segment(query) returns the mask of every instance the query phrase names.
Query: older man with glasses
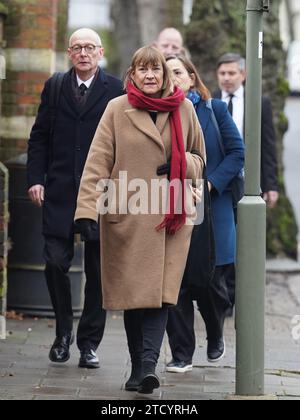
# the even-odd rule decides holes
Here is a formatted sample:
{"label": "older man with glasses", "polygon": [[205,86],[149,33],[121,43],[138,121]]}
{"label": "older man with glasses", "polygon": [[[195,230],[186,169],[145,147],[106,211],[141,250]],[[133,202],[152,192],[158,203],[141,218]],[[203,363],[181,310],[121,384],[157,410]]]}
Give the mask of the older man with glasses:
{"label": "older man with glasses", "polygon": [[[75,227],[73,222],[81,177],[90,146],[99,122],[110,100],[123,94],[122,82],[110,75],[104,73],[98,64],[105,54],[99,34],[90,29],[84,28],[73,33],[69,42],[68,55],[73,65],[71,69],[64,75],[60,84],[52,77],[45,84],[37,117],[30,136],[28,151],[28,192],[31,199],[35,204],[43,208],[43,233],[45,240],[44,256],[46,264],[45,275],[56,318],[56,337],[49,354],[50,361],[64,364],[70,357],[69,348],[74,339],[70,280],[68,274],[74,253],[74,235],[78,228],[85,243],[85,271],[86,279],[84,309],[77,329],[77,344],[80,351],[79,367],[88,368],[99,368],[99,362],[96,352],[104,333],[106,314],[102,307],[102,297],[100,277],[100,258],[98,228],[97,223],[81,219],[80,226]],[[50,98],[56,96],[54,111]]]}

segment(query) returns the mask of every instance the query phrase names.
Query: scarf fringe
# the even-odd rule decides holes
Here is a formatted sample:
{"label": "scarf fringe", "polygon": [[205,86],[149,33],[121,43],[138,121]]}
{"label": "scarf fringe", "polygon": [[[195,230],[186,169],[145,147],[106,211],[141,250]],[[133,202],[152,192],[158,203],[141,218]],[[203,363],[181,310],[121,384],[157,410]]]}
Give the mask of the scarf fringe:
{"label": "scarf fringe", "polygon": [[175,235],[176,232],[180,230],[185,223],[185,218],[183,217],[172,218],[167,216],[163,222],[159,225],[156,227],[156,231],[158,231],[158,232],[164,229],[166,229],[166,233],[170,235]]}

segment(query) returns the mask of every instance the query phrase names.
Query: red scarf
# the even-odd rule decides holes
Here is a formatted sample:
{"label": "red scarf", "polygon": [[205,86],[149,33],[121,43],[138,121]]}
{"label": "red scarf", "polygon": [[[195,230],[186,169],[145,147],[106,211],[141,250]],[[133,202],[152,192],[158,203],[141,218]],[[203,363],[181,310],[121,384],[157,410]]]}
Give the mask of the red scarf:
{"label": "red scarf", "polygon": [[[127,86],[127,91],[129,103],[135,108],[142,109],[149,111],[166,112],[170,112],[170,116],[172,148],[170,182],[176,180],[180,181],[181,186],[179,189],[177,181],[169,190],[169,209],[165,216],[164,221],[156,228],[158,231],[165,228],[168,234],[174,234],[184,225],[186,220],[185,203],[185,186],[187,166],[180,114],[179,109],[180,105],[185,99],[185,94],[180,88],[176,87],[172,96],[164,98],[152,98],[146,95],[129,82]],[[181,212],[175,213],[176,202],[181,204]]]}

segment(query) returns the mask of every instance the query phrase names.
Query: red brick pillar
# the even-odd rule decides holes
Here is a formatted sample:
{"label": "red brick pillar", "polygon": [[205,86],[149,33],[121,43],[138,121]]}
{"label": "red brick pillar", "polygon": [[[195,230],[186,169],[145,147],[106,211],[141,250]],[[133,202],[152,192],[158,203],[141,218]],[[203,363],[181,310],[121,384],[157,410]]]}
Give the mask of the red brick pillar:
{"label": "red brick pillar", "polygon": [[55,70],[57,71],[64,72],[68,70],[69,60],[66,53],[67,48],[68,44],[68,36],[69,38],[68,29],[68,18],[69,4],[69,0],[59,0],[58,4],[57,25],[56,50],[56,66]]}
{"label": "red brick pillar", "polygon": [[5,79],[6,73],[6,62],[3,51],[4,44],[3,37],[3,33],[4,21],[7,15],[7,8],[3,5],[1,1],[0,2],[0,119],[1,117],[1,81]]}
{"label": "red brick pillar", "polygon": [[[6,339],[6,320],[5,322],[6,304],[7,278],[7,254],[8,242],[7,238],[8,224],[8,171],[0,161],[0,339]],[[0,0],[0,127],[1,125],[1,91],[2,81],[5,77],[5,60],[2,52],[3,44],[3,22],[7,14],[7,10]]]}
{"label": "red brick pillar", "polygon": [[57,12],[58,0],[32,0],[28,1],[20,0],[2,0],[8,9],[8,16],[4,28],[4,36],[7,44],[6,48],[7,80],[3,83],[2,100],[2,120],[0,129],[2,161],[26,150],[28,136],[34,120],[40,99],[40,94],[45,81],[55,69],[56,32],[57,26]]}
{"label": "red brick pillar", "polygon": [[7,264],[8,242],[8,217],[9,219],[8,210],[8,171],[0,161],[0,339],[5,339],[6,337],[5,319],[6,309],[7,278]]}

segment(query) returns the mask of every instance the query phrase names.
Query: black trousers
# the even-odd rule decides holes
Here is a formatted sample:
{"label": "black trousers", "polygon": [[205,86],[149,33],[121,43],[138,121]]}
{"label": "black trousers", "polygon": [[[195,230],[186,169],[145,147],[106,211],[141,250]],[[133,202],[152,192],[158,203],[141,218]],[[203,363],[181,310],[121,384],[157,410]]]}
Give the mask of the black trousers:
{"label": "black trousers", "polygon": [[[56,318],[56,336],[60,336],[70,334],[73,328],[73,317],[70,279],[68,274],[74,254],[74,238],[66,239],[45,235],[45,242],[44,255],[46,263],[45,274],[50,295]],[[106,312],[102,307],[102,297],[100,267],[100,244],[96,241],[91,242],[85,242],[84,259],[84,268],[86,277],[84,307],[79,323],[77,333],[77,345],[80,350],[89,349],[96,350],[103,337],[106,319]]]}
{"label": "black trousers", "polygon": [[166,307],[156,309],[150,309],[130,310],[124,311],[124,322],[127,338],[129,352],[132,362],[136,361],[149,362],[157,364],[159,357],[167,322],[168,314],[168,308]]}
{"label": "black trousers", "polygon": [[[173,359],[177,361],[183,361],[188,362],[192,360],[195,349],[196,342],[194,328],[194,305],[193,300],[189,291],[183,282],[179,296],[178,305],[169,309],[169,313],[167,327],[167,332],[172,355]],[[227,273],[232,269],[230,264],[216,267],[215,275],[209,287],[203,289],[203,293],[197,301],[197,305],[206,326],[207,338],[216,339],[223,336],[223,328],[226,310],[231,306],[226,283]]]}
{"label": "black trousers", "polygon": [[230,264],[230,265],[226,271],[225,275],[226,277],[225,279],[228,291],[229,298],[232,306],[233,308],[235,304],[235,285],[236,273],[236,269],[235,264]]}

